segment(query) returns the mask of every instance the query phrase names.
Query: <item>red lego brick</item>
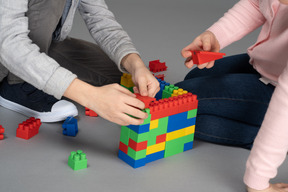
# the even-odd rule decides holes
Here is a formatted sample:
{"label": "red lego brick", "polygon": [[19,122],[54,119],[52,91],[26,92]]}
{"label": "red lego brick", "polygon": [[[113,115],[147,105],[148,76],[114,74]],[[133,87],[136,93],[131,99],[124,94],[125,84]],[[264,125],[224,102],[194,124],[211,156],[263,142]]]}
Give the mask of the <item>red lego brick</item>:
{"label": "red lego brick", "polygon": [[191,51],[192,55],[192,59],[194,64],[198,65],[212,61],[223,58],[224,55],[227,55],[224,53],[213,52],[201,51]]}
{"label": "red lego brick", "polygon": [[156,144],[161,143],[166,141],[166,132],[165,134],[159,135],[156,137]]}
{"label": "red lego brick", "polygon": [[2,126],[1,124],[0,126],[0,140],[3,140],[4,138],[4,134],[5,130]]}
{"label": "red lego brick", "polygon": [[149,63],[149,67],[150,71],[156,73],[156,72],[165,71],[167,70],[167,67],[165,62],[161,63],[160,60],[153,60],[155,61],[150,61]]}
{"label": "red lego brick", "polygon": [[128,153],[128,146],[124,144],[124,143],[120,141],[119,146],[119,150],[120,150],[126,154]]}
{"label": "red lego brick", "polygon": [[157,78],[162,80],[163,82],[164,80],[164,76],[165,78],[164,74],[160,74],[155,76],[153,73],[153,77],[154,76]]}
{"label": "red lego brick", "polygon": [[99,115],[97,113],[90,109],[86,107],[85,108],[85,115],[87,116],[96,117]]}
{"label": "red lego brick", "polygon": [[148,148],[147,147],[148,141],[139,142],[139,143],[136,142],[130,138],[129,137],[129,141],[128,146],[134,150],[137,151],[143,150]]}
{"label": "red lego brick", "polygon": [[135,93],[137,99],[141,100],[145,105],[145,108],[148,108],[150,103],[157,100],[156,99],[156,98],[151,97],[147,96],[142,96],[138,93]]}
{"label": "red lego brick", "polygon": [[197,96],[192,94],[193,93],[188,93],[186,94],[185,94],[173,97],[167,98],[157,101],[150,103],[149,107],[151,115],[151,121],[157,119],[173,115],[187,111],[197,108],[198,104]]}
{"label": "red lego brick", "polygon": [[34,136],[39,133],[39,129],[42,123],[41,123],[40,119],[36,119],[33,117],[32,117],[23,122],[21,123],[20,123],[16,131],[16,137],[17,137],[28,140]]}

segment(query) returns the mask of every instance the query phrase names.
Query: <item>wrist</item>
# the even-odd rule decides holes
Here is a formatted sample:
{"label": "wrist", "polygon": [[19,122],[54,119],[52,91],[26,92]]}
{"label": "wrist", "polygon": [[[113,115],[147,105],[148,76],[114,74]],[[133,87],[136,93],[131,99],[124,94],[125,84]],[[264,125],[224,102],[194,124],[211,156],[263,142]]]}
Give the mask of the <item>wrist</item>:
{"label": "wrist", "polygon": [[134,74],[136,69],[138,69],[142,67],[145,67],[146,68],[145,64],[143,62],[138,54],[132,53],[127,55],[121,60],[121,64],[130,74]]}
{"label": "wrist", "polygon": [[91,85],[87,83],[76,78],[72,82],[66,90],[64,94],[64,96],[78,103],[83,106],[88,107],[89,105],[89,94],[92,88],[96,88]]}

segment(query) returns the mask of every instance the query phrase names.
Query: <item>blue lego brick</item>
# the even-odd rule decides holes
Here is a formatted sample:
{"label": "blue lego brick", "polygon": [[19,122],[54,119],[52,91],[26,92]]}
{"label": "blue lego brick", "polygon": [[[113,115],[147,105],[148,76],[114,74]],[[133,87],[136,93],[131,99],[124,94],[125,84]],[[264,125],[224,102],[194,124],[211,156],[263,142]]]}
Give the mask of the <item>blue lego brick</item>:
{"label": "blue lego brick", "polygon": [[165,151],[163,151],[165,150],[161,151],[147,155],[146,158],[146,163],[147,163],[158,160],[164,158],[164,155]]}
{"label": "blue lego brick", "polygon": [[139,134],[142,133],[149,132],[150,122],[149,124],[141,125],[128,125],[127,127]]}
{"label": "blue lego brick", "polygon": [[77,119],[76,119],[73,117],[67,117],[67,118],[62,125],[63,131],[63,135],[72,136],[76,137],[74,136],[76,136],[78,132],[78,128]]}
{"label": "blue lego brick", "polygon": [[182,151],[186,151],[189,150],[193,148],[193,141],[189,142],[184,144],[184,150]]}
{"label": "blue lego brick", "polygon": [[167,133],[182,129],[190,126],[195,125],[196,119],[196,117],[188,119],[187,118],[187,111],[185,112],[180,113],[170,116],[169,116],[167,129]]}
{"label": "blue lego brick", "polygon": [[141,159],[137,160],[135,160],[123,152],[119,150],[118,155],[119,158],[134,168],[136,168],[140,167],[145,166],[146,162],[146,158]]}
{"label": "blue lego brick", "polygon": [[169,86],[171,84],[164,81],[162,81],[162,80],[157,78],[158,81],[160,85],[160,89],[158,93],[157,93],[155,97],[157,101],[158,100],[161,100],[162,99],[162,95],[163,91],[165,88],[165,86]]}

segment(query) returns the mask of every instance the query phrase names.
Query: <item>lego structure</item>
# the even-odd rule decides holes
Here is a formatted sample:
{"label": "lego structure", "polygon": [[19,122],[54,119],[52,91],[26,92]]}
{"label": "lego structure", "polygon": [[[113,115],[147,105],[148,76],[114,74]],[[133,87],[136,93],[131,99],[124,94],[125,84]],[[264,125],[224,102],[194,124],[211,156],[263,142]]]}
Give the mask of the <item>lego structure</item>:
{"label": "lego structure", "polygon": [[202,51],[191,51],[192,55],[192,57],[193,63],[198,65],[212,61],[223,58],[224,55],[225,57],[225,53],[212,52]]}
{"label": "lego structure", "polygon": [[4,134],[5,130],[2,126],[1,124],[0,126],[0,140],[3,140],[4,138]]}
{"label": "lego structure", "polygon": [[97,113],[90,109],[86,107],[85,108],[85,115],[87,116],[96,117],[99,115]]}
{"label": "lego structure", "polygon": [[192,149],[194,139],[195,125],[198,103],[197,96],[175,86],[158,79],[160,86],[160,90],[156,98],[152,98],[136,95],[138,99],[142,100],[145,104],[145,112],[148,113],[148,118],[140,125],[121,126],[121,132],[118,157],[134,168],[144,166],[148,163],[159,159],[164,158]]}
{"label": "lego structure", "polygon": [[19,124],[17,129],[16,132],[16,137],[28,140],[34,136],[39,133],[39,129],[42,123],[41,123],[40,119],[35,119],[33,116],[25,121]]}
{"label": "lego structure", "polygon": [[132,76],[131,74],[123,73],[122,77],[121,75],[121,80],[120,84],[124,87],[131,91],[132,93],[133,91],[134,84],[132,80]]}
{"label": "lego structure", "polygon": [[67,117],[67,118],[62,125],[63,131],[63,135],[69,136],[73,136],[75,137],[77,135],[78,131],[78,126],[77,119],[76,119],[73,117]]}
{"label": "lego structure", "polygon": [[87,161],[86,154],[81,151],[83,150],[77,150],[77,152],[73,151],[71,153],[68,159],[68,164],[75,172],[75,170],[86,169],[87,167]]}
{"label": "lego structure", "polygon": [[149,67],[150,71],[154,73],[162,71],[166,71],[167,69],[166,63],[165,62],[161,63],[160,60],[154,60],[149,62]]}

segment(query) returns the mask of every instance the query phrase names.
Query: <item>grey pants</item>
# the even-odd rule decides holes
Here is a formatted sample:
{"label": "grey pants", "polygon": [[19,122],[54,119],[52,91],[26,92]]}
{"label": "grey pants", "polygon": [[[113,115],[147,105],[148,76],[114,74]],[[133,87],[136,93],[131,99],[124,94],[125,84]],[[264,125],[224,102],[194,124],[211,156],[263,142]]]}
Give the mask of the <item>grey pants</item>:
{"label": "grey pants", "polygon": [[[62,15],[66,1],[67,0],[29,0],[27,16],[29,23],[29,31],[30,29],[29,37],[33,42],[40,47],[40,51],[45,53],[58,62],[63,67],[76,74],[78,78],[93,85],[98,86],[114,83],[119,83],[122,74],[116,65],[96,44],[73,38],[68,38],[61,42],[52,40],[52,35],[56,28]],[[21,83],[24,81],[10,72],[2,65],[0,63],[0,81],[7,76],[8,81],[10,84]]]}

